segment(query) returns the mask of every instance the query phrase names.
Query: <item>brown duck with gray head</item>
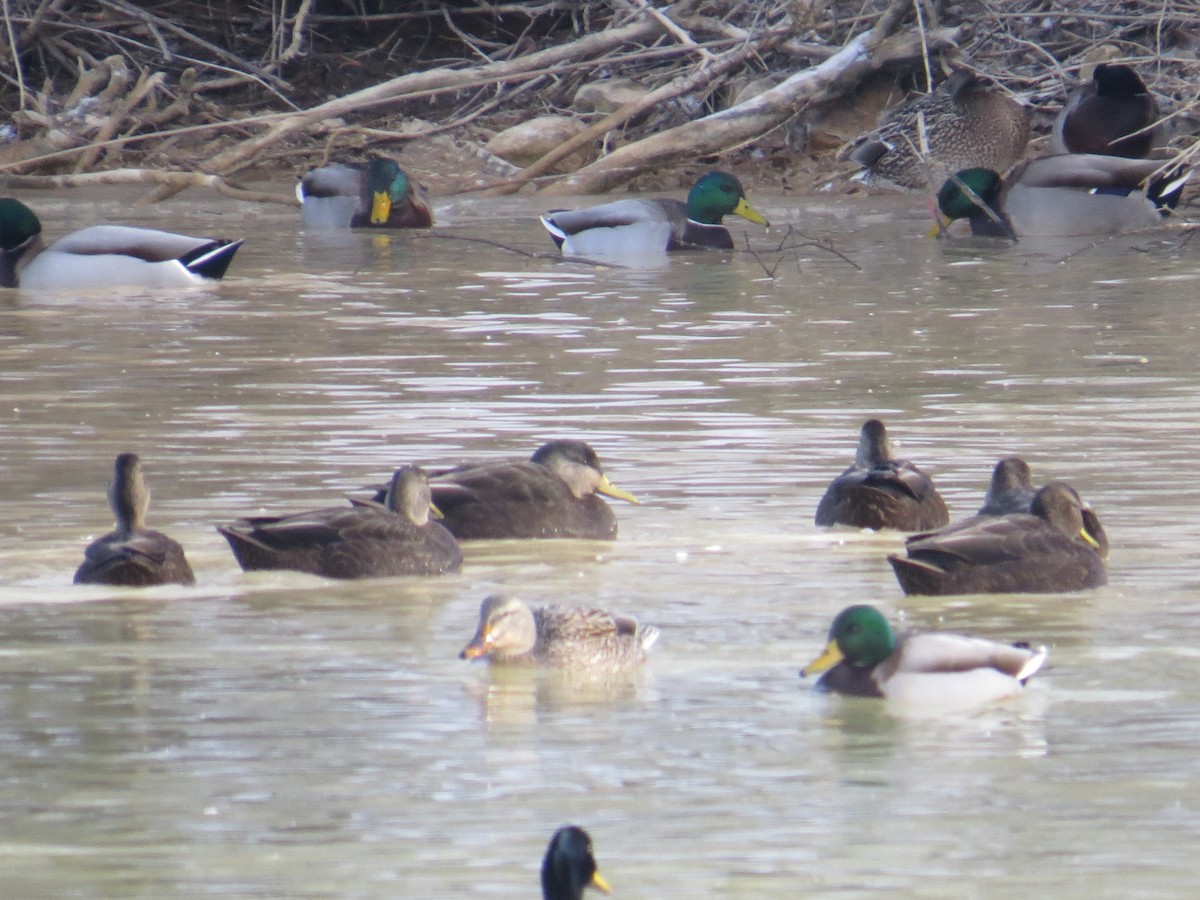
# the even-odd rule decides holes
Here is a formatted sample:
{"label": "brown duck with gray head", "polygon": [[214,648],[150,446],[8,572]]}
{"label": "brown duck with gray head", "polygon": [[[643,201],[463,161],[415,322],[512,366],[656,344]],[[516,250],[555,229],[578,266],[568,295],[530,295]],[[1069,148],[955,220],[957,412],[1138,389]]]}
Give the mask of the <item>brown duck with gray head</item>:
{"label": "brown duck with gray head", "polygon": [[880,420],[870,419],[862,427],[854,464],[849,467],[830,484],[818,505],[814,523],[820,526],[842,525],[876,530],[885,528],[903,531],[919,531],[940,527],[949,521],[948,510],[930,477],[909,460],[894,458],[886,428]]}
{"label": "brown duck with gray head", "polygon": [[562,439],[543,444],[529,460],[507,460],[469,464],[437,472],[429,478],[435,503],[444,515],[443,523],[459,539],[538,539],[563,538],[612,540],[617,536],[617,516],[599,494],[637,504],[637,498],[613,484],[605,474],[595,451],[583,441]]}
{"label": "brown duck with gray head", "polygon": [[1038,491],[1031,505],[1031,513],[973,517],[935,532],[915,535],[906,540],[906,556],[889,555],[888,559],[905,594],[938,595],[994,593],[1054,593],[1080,591],[1106,584],[1106,571],[1095,540],[1085,531],[1081,503],[1076,492],[1068,485],[1054,481]]}
{"label": "brown duck with gray head", "polygon": [[417,466],[405,466],[395,472],[383,504],[360,503],[345,507],[325,508],[292,515],[245,518],[216,528],[226,539],[243,570],[292,570],[339,579],[410,575],[439,575],[459,570],[463,557],[454,536],[429,516],[433,510],[429,486],[424,472]]}
{"label": "brown duck with gray head", "polygon": [[140,459],[135,453],[123,453],[116,457],[113,476],[108,489],[108,499],[116,521],[116,529],[94,541],[85,551],[85,559],[75,573],[74,582],[132,587],[142,587],[169,584],[191,585],[195,583],[194,573],[180,544],[162,533],[145,527],[145,519],[150,500],[150,493],[144,478]]}
{"label": "brown duck with gray head", "polygon": [[[1021,457],[1011,456],[999,460],[994,468],[992,478],[982,506],[976,515],[983,516],[999,516],[1017,513],[1030,513],[1033,501],[1038,489],[1033,482],[1030,467]],[[1088,503],[1079,498],[1085,531],[1096,543],[1101,558],[1107,558],[1109,546],[1106,534],[1097,514]]]}

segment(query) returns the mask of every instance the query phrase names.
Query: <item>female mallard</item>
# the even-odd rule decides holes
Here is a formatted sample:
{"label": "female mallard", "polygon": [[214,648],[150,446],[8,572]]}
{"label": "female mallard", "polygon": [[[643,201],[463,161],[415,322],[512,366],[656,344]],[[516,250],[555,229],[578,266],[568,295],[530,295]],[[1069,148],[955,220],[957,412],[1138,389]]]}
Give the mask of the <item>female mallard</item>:
{"label": "female mallard", "polygon": [[[999,516],[1017,513],[1029,514],[1037,489],[1033,484],[1031,471],[1027,463],[1019,457],[1012,456],[999,460],[994,469],[992,479],[983,504],[977,514],[981,516]],[[1080,499],[1084,529],[1096,544],[1101,558],[1107,558],[1109,545],[1103,526],[1094,510]]]}
{"label": "female mallard", "polygon": [[564,669],[581,669],[610,674],[618,674],[635,669],[645,662],[646,652],[658,638],[658,629],[652,626],[642,627],[633,618],[616,616],[604,610],[564,607],[552,605],[533,609],[515,597],[491,595],[481,603],[478,628],[473,638],[460,653],[460,658],[470,660],[486,657],[491,663]]}
{"label": "female mallard", "polygon": [[539,539],[546,538],[613,539],[617,536],[617,519],[610,508],[597,493],[638,504],[637,498],[613,484],[604,473],[596,453],[588,444],[577,440],[553,440],[541,446],[528,461],[499,461],[465,465],[436,473],[430,481],[435,503],[443,513],[443,524],[459,539]]}
{"label": "female mallard", "polygon": [[427,228],[432,226],[433,217],[424,188],[402,170],[394,160],[387,158],[375,158],[366,163],[336,163],[311,170],[303,176],[296,189],[297,197],[301,204],[303,224],[310,228]]}
{"label": "female mallard", "polygon": [[893,458],[885,425],[877,419],[870,419],[862,426],[855,462],[831,483],[818,505],[814,522],[820,526],[843,525],[877,530],[887,528],[905,531],[918,531],[941,527],[949,521],[948,510],[928,475],[908,460]]}
{"label": "female mallard", "polygon": [[1023,106],[988,81],[967,70],[958,69],[932,93],[892,109],[878,128],[859,138],[850,158],[865,170],[865,178],[869,183],[931,192],[952,173],[964,168],[983,167],[1003,172],[1023,156],[1030,134],[1029,118]]}
{"label": "female mallard", "polygon": [[1106,584],[1105,567],[1096,541],[1085,529],[1079,495],[1068,485],[1053,481],[1038,491],[1032,502],[1030,514],[1010,514],[997,517],[975,516],[936,532],[911,536],[906,543],[907,558],[889,554],[888,559],[905,594],[938,595],[990,593],[1044,593],[1078,591]]}
{"label": "female mallard", "polygon": [[558,829],[550,841],[542,863],[541,880],[544,900],[581,900],[585,887],[593,887],[605,894],[610,893],[610,887],[599,871],[593,853],[591,838],[584,829],[571,825]]}
{"label": "female mallard", "polygon": [[6,197],[0,200],[0,286],[52,291],[104,289],[114,287],[183,287],[221,279],[243,240],[201,238],[148,229],[111,225],[92,226],[69,234],[45,247],[41,237],[41,224],[35,213],[21,201]]}
{"label": "female mallard", "polygon": [[1000,221],[992,217],[953,180],[947,180],[936,196],[939,210],[946,220],[967,219],[974,235],[1013,238],[1119,234],[1161,225],[1179,200],[1187,176],[1149,180],[1161,166],[1161,162],[1091,154],[1072,154],[1033,159],[1018,167],[1003,179],[994,171],[978,168],[958,172],[956,177],[969,187]]}
{"label": "female mallard", "polygon": [[341,579],[406,575],[438,575],[459,570],[462,560],[461,551],[452,535],[438,523],[430,521],[431,497],[425,474],[419,467],[405,466],[395,472],[383,504],[362,503],[348,507],[327,508],[293,515],[246,518],[216,529],[225,537],[243,570],[286,569]]}
{"label": "female mallard", "polygon": [[737,215],[759,225],[768,226],[767,220],[749,205],[740,182],[733,175],[714,171],[703,175],[690,190],[686,203],[673,199],[626,199],[584,209],[553,211],[541,217],[541,221],[566,256],[607,256],[656,250],[674,251],[701,248],[734,249],[732,237],[722,222],[725,215]]}
{"label": "female mallard", "polygon": [[1025,645],[1009,645],[978,638],[942,633],[906,635],[897,638],[885,617],[871,605],[854,605],[843,610],[833,621],[825,651],[801,672],[802,677],[821,673],[818,688],[853,696],[880,697],[909,706],[966,707],[988,703],[1021,693],[1024,683],[1045,663],[1046,647],[1032,649]]}
{"label": "female mallard", "polygon": [[1101,63],[1094,68],[1091,80],[1076,88],[1058,114],[1051,131],[1051,147],[1055,154],[1078,153],[1144,158],[1153,148],[1157,134],[1154,126],[1159,118],[1159,105],[1135,71],[1127,65]]}
{"label": "female mallard", "polygon": [[168,584],[193,585],[195,577],[181,545],[163,533],[145,528],[145,518],[151,497],[143,475],[139,457],[133,453],[123,453],[116,457],[113,477],[108,489],[108,499],[116,521],[116,529],[94,541],[85,551],[85,559],[74,574],[74,582],[130,587],[141,587]]}

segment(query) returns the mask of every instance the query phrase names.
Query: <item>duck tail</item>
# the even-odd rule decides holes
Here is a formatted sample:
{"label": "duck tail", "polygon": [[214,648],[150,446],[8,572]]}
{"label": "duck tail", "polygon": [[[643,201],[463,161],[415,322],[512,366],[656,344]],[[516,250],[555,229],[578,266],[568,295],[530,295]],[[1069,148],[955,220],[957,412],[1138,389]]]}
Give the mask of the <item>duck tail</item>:
{"label": "duck tail", "polygon": [[235,254],[244,241],[239,240],[213,240],[180,257],[180,261],[188,271],[199,277],[214,280],[222,279]]}
{"label": "duck tail", "polygon": [[1015,677],[1020,682],[1023,684],[1041,668],[1047,657],[1047,648],[1043,645],[1037,647],[1033,654],[1022,667]]}
{"label": "duck tail", "polygon": [[1184,187],[1191,176],[1191,172],[1187,170],[1175,169],[1166,174],[1151,181],[1146,192],[1147,196],[1158,209],[1174,209],[1180,201]]}
{"label": "duck tail", "polygon": [[660,636],[660,631],[656,626],[639,626],[638,634],[641,644],[642,650],[649,650],[657,641]]}

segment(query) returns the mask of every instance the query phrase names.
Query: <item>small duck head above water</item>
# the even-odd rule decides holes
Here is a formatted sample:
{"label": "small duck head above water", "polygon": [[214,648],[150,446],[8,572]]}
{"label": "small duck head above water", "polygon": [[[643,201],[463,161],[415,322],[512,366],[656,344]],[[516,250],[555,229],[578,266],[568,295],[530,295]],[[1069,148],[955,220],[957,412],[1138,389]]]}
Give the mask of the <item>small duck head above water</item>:
{"label": "small duck head above water", "polygon": [[591,839],[587,832],[578,826],[571,825],[560,828],[552,837],[543,860],[541,872],[542,891],[544,900],[580,900],[586,887],[593,887],[605,894],[610,893],[610,887],[599,871],[594,857]]}

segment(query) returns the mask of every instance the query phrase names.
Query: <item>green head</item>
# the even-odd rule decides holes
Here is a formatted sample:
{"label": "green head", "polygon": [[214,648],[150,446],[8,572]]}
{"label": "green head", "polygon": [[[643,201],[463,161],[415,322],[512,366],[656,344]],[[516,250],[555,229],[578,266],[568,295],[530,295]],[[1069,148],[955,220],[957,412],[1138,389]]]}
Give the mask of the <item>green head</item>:
{"label": "green head", "polygon": [[[969,218],[982,212],[978,204],[965,193],[953,179],[948,179],[939,190],[937,197],[938,209],[950,220]],[[994,208],[1002,184],[1000,176],[994,171],[983,168],[972,168],[958,172],[956,177],[975,193],[984,202]]]}
{"label": "green head", "polygon": [[830,629],[827,647],[823,653],[803,670],[804,675],[819,674],[844,661],[857,668],[871,668],[885,660],[895,649],[896,639],[889,623],[877,609],[868,605],[855,605],[846,608],[836,617]]}
{"label": "green head", "polygon": [[41,232],[41,225],[35,213],[22,202],[13,198],[0,198],[0,249],[7,251],[13,250]]}
{"label": "green head", "polygon": [[390,215],[392,205],[402,202],[409,192],[409,184],[405,174],[394,160],[387,158],[375,158],[369,161],[366,177],[367,187],[372,197],[371,223],[378,225],[386,223]]}
{"label": "green head", "polygon": [[724,216],[731,214],[740,216],[754,223],[765,226],[769,224],[765,218],[750,206],[738,179],[730,174],[714,171],[704,175],[694,184],[687,198],[687,216],[694,222],[710,225],[720,225]]}

